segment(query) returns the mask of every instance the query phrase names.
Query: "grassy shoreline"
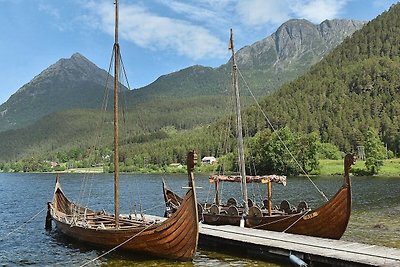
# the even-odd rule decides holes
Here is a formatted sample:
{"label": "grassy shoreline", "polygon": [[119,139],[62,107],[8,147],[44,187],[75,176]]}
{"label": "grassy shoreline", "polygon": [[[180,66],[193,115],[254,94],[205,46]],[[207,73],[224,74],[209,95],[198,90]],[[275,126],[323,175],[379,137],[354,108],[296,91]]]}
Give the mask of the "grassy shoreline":
{"label": "grassy shoreline", "polygon": [[[343,160],[319,160],[319,170],[313,172],[309,175],[322,175],[326,176],[333,175],[343,175]],[[400,158],[396,159],[384,160],[384,163],[377,176],[381,176],[400,177]],[[173,167],[170,166],[166,167],[161,167],[157,169],[151,168],[141,168],[137,171],[128,173],[146,174],[151,173],[155,174],[170,173],[182,173],[182,174],[186,173],[186,168],[182,166],[178,167]],[[53,171],[48,173],[104,173],[103,167],[92,167],[88,168],[78,168],[68,169],[61,171]],[[196,168],[196,173],[213,173],[215,166],[209,165],[203,165]],[[362,171],[366,171],[365,165],[365,161],[359,161],[359,159],[353,167],[353,170]]]}
{"label": "grassy shoreline", "polygon": [[[343,175],[343,160],[320,160],[319,163],[320,167],[318,175]],[[384,160],[383,166],[381,168],[377,176],[383,176],[400,177],[400,158],[396,159],[392,159]],[[366,171],[365,161],[357,160],[356,164],[351,168],[354,170],[362,170]]]}
{"label": "grassy shoreline", "polygon": [[[343,160],[319,160],[319,170],[315,172],[311,173],[311,175],[343,175]],[[400,177],[400,158],[396,159],[384,160],[384,163],[377,176],[381,176]],[[142,168],[137,172],[131,172],[134,173],[186,173],[186,168],[182,167],[176,168],[169,166],[165,168],[161,168],[157,170],[153,169]],[[91,168],[79,168],[71,169],[63,171],[65,173],[102,173],[103,169],[100,167],[95,167]],[[214,168],[210,165],[203,165],[196,169],[195,173],[212,173]],[[365,162],[358,160],[354,166],[353,165],[353,170],[366,171]]]}

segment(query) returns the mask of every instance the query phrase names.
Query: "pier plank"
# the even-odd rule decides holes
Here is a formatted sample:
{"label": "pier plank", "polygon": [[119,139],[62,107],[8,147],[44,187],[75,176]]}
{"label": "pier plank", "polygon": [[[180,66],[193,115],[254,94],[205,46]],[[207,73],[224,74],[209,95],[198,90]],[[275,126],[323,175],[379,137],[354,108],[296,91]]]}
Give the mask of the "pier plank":
{"label": "pier plank", "polygon": [[242,243],[244,249],[248,245],[257,246],[271,253],[282,253],[284,250],[288,255],[291,253],[299,253],[308,256],[313,259],[323,259],[324,264],[332,261],[336,262],[340,261],[343,264],[349,266],[400,266],[400,249],[390,248],[367,244],[363,244],[338,240],[325,239],[291,234],[246,228],[240,228],[236,226],[214,226],[201,224],[200,232],[201,238],[205,239],[212,237],[214,241],[216,239],[236,241]]}

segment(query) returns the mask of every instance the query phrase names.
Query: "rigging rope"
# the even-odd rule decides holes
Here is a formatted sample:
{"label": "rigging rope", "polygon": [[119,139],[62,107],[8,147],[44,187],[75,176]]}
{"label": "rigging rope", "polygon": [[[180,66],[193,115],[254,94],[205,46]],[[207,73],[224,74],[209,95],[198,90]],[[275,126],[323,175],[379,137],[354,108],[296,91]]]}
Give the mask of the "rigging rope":
{"label": "rigging rope", "polygon": [[210,197],[211,191],[211,183],[209,183],[209,185],[206,199],[204,205],[204,210],[206,208],[206,204],[207,204]]}
{"label": "rigging rope", "polygon": [[[294,161],[298,166],[303,173],[314,186],[318,192],[322,195],[325,200],[328,201],[328,199],[326,196],[317,186],[312,180],[307,173],[302,167],[301,165],[294,156],[281,138],[279,134],[277,134],[277,136],[280,141],[283,145],[286,150],[290,155]],[[277,131],[261,107],[257,100],[246,81],[238,67],[237,69],[240,76],[244,82],[247,89],[251,95],[257,106],[266,120],[273,131],[275,133],[277,133]]]}
{"label": "rigging rope", "polygon": [[[110,75],[113,63],[115,47],[113,47],[109,65],[108,72],[104,88],[103,99],[101,105],[101,120],[97,122],[95,130],[93,146],[94,153],[96,153],[96,150],[102,142],[100,141],[104,135],[104,131],[101,130],[101,123],[106,120],[107,108],[108,107],[111,77]],[[93,187],[94,174],[84,174],[79,192],[78,199],[75,201],[76,203],[72,212],[74,219],[78,220],[81,214],[79,213],[82,212],[78,209],[78,205],[85,207],[88,207],[91,198],[91,194]],[[86,201],[85,196],[87,196]]]}
{"label": "rigging rope", "polygon": [[[273,224],[290,219],[293,217],[297,216],[299,214],[290,214],[289,216],[285,217],[284,218],[269,222],[262,224],[260,224],[249,228],[257,229],[261,228],[260,227]],[[302,218],[311,211],[309,210],[306,212],[297,220],[286,229],[283,232],[287,231],[290,228]]]}
{"label": "rigging rope", "polygon": [[[163,203],[152,207],[147,209],[143,209],[143,212],[147,212],[158,208],[160,207],[164,207],[165,206],[165,202],[163,202]],[[180,204],[178,200],[176,200],[178,204],[180,207]]]}
{"label": "rigging rope", "polygon": [[[100,123],[105,120],[107,112],[109,97],[111,77],[110,73],[113,65],[115,52],[115,47],[114,45],[112,52],[108,70],[108,74],[106,80],[104,88],[103,100],[101,106],[101,115],[102,119],[97,123],[93,149],[93,153],[96,153],[96,149],[99,148],[99,144],[102,144],[101,140],[104,135],[104,131],[101,131]],[[84,174],[83,177],[79,193],[78,199],[75,204],[82,204],[83,207],[88,207],[90,202],[93,187],[94,179],[94,174]],[[125,68],[121,56],[119,56],[121,70],[122,68],[121,77],[125,79],[120,79],[122,82],[126,80],[126,86],[130,91],[130,87]],[[73,217],[78,220],[82,212],[78,208],[78,206],[74,206],[73,213]],[[125,114],[123,109],[124,122],[125,120]],[[126,98],[124,98],[126,107]]]}
{"label": "rigging rope", "polygon": [[[227,155],[230,150],[230,144],[229,144],[231,132],[230,133],[231,126],[231,122],[233,119],[234,108],[233,105],[226,105],[226,110],[224,113],[228,114],[229,119],[227,121],[227,126],[225,127],[221,127],[221,130],[219,132],[219,140],[218,144],[221,144],[217,147],[216,156],[218,159],[222,155]],[[209,185],[206,200],[204,204],[204,209],[205,209],[209,199],[212,190],[211,187],[216,185],[212,183],[209,183]],[[219,175],[223,175],[225,171],[225,162],[223,161],[221,162],[220,163],[220,168],[218,169],[218,173]],[[229,101],[226,102],[228,103],[233,103],[234,95],[232,90],[229,90],[231,93],[229,97]],[[221,194],[220,200],[222,201],[222,194],[223,186],[218,190],[222,193]],[[214,204],[216,201],[216,196],[214,191],[213,202]],[[231,87],[231,84],[228,86]]]}
{"label": "rigging rope", "polygon": [[127,243],[139,235],[152,226],[157,222],[155,221],[153,221],[152,224],[149,225],[139,232],[137,233],[133,236],[129,238],[120,244],[109,250],[97,257],[79,266],[81,267],[85,266],[101,258],[115,250]]}
{"label": "rigging rope", "polygon": [[10,236],[12,234],[24,226],[35,218],[47,208],[48,207],[45,207],[36,214],[28,220],[24,222],[19,226],[7,234],[1,239],[0,240],[4,240]]}
{"label": "rigging rope", "polygon": [[310,209],[306,212],[294,222],[283,231],[282,232],[284,233],[288,230],[299,221],[311,211],[311,209]]}

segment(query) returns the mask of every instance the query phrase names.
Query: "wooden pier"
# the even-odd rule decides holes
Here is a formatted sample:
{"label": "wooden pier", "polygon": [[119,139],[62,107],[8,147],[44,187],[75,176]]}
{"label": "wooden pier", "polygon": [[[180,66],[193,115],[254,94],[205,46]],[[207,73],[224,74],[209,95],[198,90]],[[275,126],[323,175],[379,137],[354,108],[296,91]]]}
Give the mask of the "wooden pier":
{"label": "wooden pier", "polygon": [[[386,247],[345,241],[320,238],[277,232],[232,226],[227,225],[221,226],[213,226],[200,223],[200,230],[199,243],[200,247],[210,249],[217,251],[230,251],[241,257],[245,256],[249,258],[263,259],[269,261],[284,261],[288,262],[291,254],[296,256],[312,266],[356,266],[354,267],[369,266],[400,267],[400,249]],[[151,215],[146,215],[147,218],[151,218],[155,220],[165,220],[165,218]]]}
{"label": "wooden pier", "polygon": [[200,231],[200,243],[201,247],[231,249],[236,251],[240,251],[240,255],[270,260],[281,260],[285,258],[289,261],[289,255],[292,254],[314,266],[320,264],[327,264],[333,266],[400,266],[400,249],[356,243],[338,240],[334,240],[290,234],[246,228],[240,228],[236,226],[214,226],[201,224]]}

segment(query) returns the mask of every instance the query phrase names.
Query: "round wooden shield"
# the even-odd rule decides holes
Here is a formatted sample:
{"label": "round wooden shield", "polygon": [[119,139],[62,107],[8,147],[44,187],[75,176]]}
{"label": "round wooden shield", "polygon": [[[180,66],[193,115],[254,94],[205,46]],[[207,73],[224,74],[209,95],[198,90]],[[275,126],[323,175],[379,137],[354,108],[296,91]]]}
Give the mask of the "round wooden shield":
{"label": "round wooden shield", "polygon": [[229,198],[227,202],[227,206],[237,206],[237,202],[235,198],[231,197],[232,198]]}
{"label": "round wooden shield", "polygon": [[249,208],[254,206],[254,204],[252,200],[250,199],[248,199],[248,206]]}
{"label": "round wooden shield", "polygon": [[308,205],[305,201],[301,201],[298,206],[297,209],[297,211],[301,212],[304,211],[308,210]]}
{"label": "round wooden shield", "polygon": [[213,215],[215,215],[220,214],[220,210],[219,206],[218,206],[215,204],[214,204],[210,207],[210,211],[209,213]]}
{"label": "round wooden shield", "polygon": [[279,207],[280,210],[285,212],[286,213],[290,213],[290,204],[287,200],[283,200],[280,205],[280,209]]}
{"label": "round wooden shield", "polygon": [[262,217],[262,213],[261,209],[256,206],[252,206],[254,207],[250,207],[249,210],[249,216],[252,217]]}
{"label": "round wooden shield", "polygon": [[269,203],[268,199],[265,199],[261,202],[263,202],[263,208],[267,209],[268,207],[268,201]]}
{"label": "round wooden shield", "polygon": [[232,206],[229,207],[227,211],[228,215],[234,216],[238,216],[239,214],[238,208],[237,207],[232,205]]}

